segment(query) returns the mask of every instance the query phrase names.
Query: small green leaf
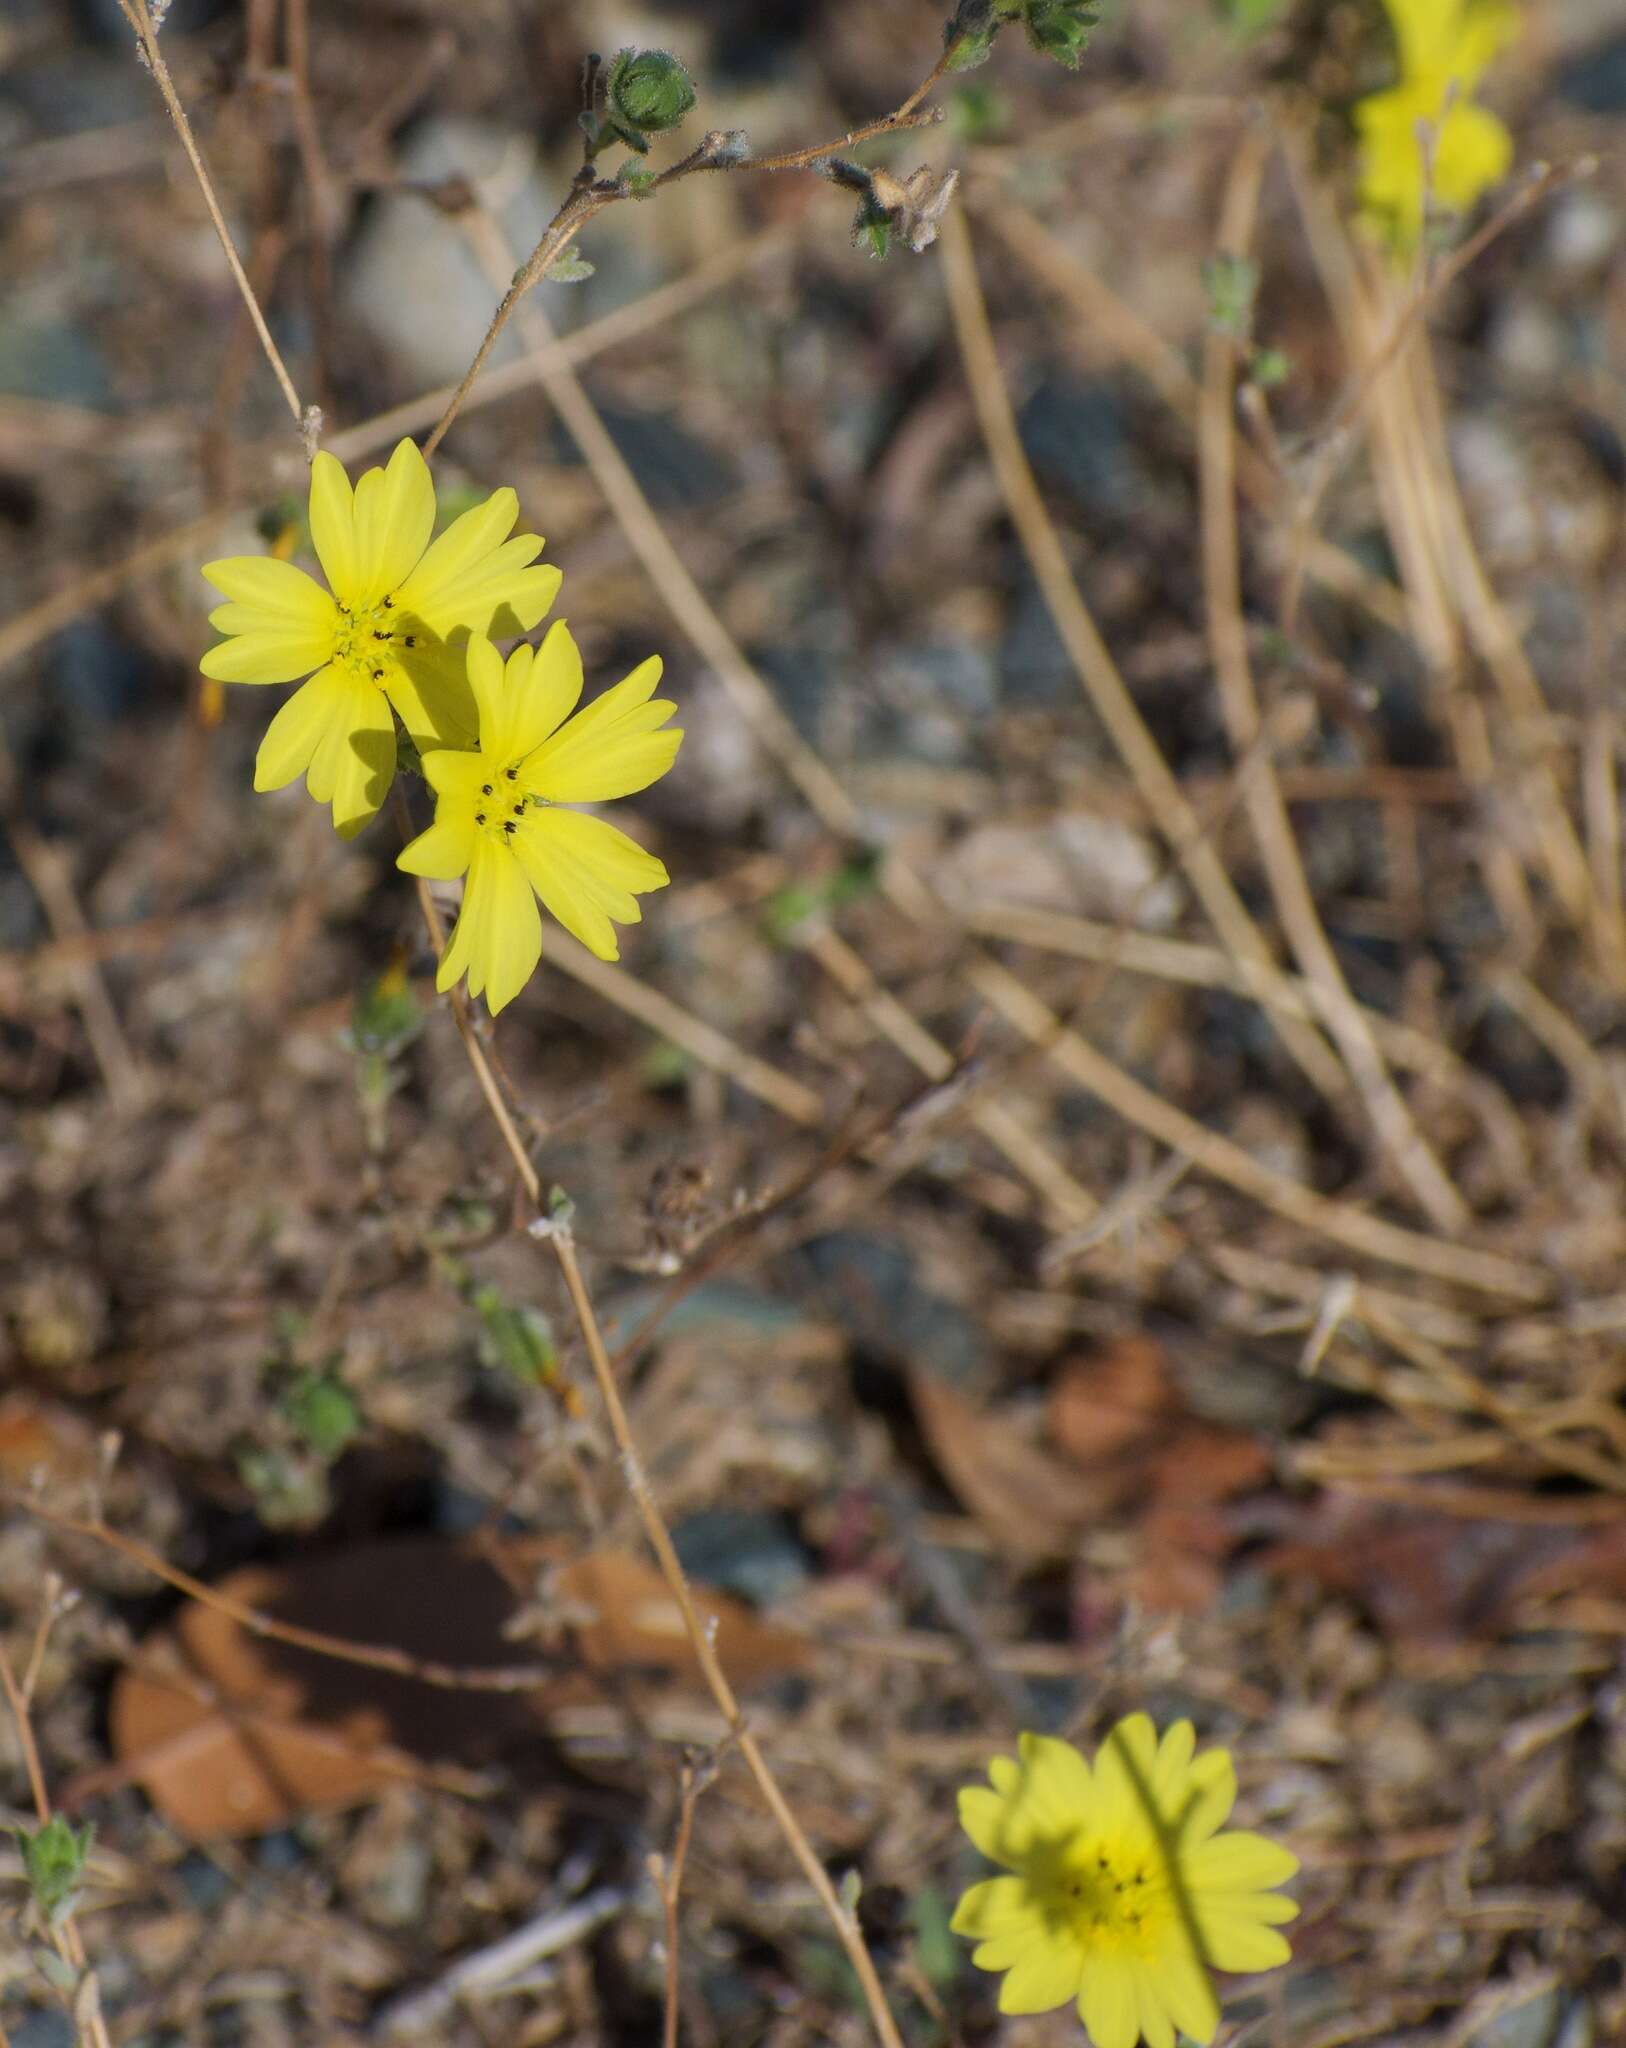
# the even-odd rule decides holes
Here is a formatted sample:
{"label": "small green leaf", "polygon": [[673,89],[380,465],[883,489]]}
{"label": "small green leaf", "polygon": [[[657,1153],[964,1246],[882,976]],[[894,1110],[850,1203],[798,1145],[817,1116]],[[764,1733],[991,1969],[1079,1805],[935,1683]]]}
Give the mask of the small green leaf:
{"label": "small green leaf", "polygon": [[539,1310],[523,1305],[516,1307],[507,1303],[495,1288],[481,1284],[471,1294],[471,1303],[481,1321],[480,1350],[481,1363],[526,1384],[541,1385],[556,1376],[558,1353],[549,1319]]}
{"label": "small green leaf", "polygon": [[951,1913],[946,1896],[936,1886],[926,1885],[916,1896],[909,1906],[908,1918],[916,1933],[916,1957],[921,1973],[932,1987],[940,1992],[947,1992],[958,1980],[963,1954],[951,1932]]}
{"label": "small green leaf", "polygon": [[595,274],[595,265],[581,255],[573,244],[566,248],[548,267],[544,274],[546,280],[555,283],[576,283],[584,281]]}
{"label": "small green leaf", "polygon": [[1009,100],[994,85],[978,82],[960,86],[948,103],[949,120],[958,138],[966,143],[977,144],[991,141],[1008,128],[1012,116]]}
{"label": "small green leaf", "polygon": [[1245,340],[1251,330],[1254,304],[1259,278],[1257,266],[1246,257],[1222,252],[1204,262],[1202,276],[1208,299],[1208,321],[1211,328],[1239,340]]}
{"label": "small green leaf", "polygon": [[321,1458],[331,1461],[339,1456],[362,1429],[362,1420],[353,1396],[332,1371],[305,1371],[298,1376],[281,1403],[288,1423]]}
{"label": "small green leaf", "polygon": [[1286,382],[1292,371],[1291,360],[1285,352],[1272,348],[1258,348],[1253,351],[1249,359],[1247,372],[1249,380],[1260,389],[1274,389]]}
{"label": "small green leaf", "polygon": [[35,1904],[48,1923],[54,1925],[71,1910],[94,1838],[94,1824],[88,1823],[78,1830],[58,1814],[33,1831],[18,1828],[25,1874]]}
{"label": "small green leaf", "polygon": [[361,991],[353,1006],[351,1022],[343,1038],[349,1048],[359,1054],[375,1054],[388,1059],[400,1053],[416,1039],[422,1029],[423,1015],[405,974],[404,963],[397,963]]}

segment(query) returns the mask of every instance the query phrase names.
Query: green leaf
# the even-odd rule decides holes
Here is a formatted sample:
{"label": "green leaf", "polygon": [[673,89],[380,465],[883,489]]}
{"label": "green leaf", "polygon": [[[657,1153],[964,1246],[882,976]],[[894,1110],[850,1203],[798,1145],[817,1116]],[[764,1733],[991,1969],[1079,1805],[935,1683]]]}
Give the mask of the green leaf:
{"label": "green leaf", "polygon": [[557,1374],[558,1353],[549,1319],[539,1310],[524,1305],[513,1307],[490,1285],[481,1285],[474,1290],[470,1301],[481,1321],[480,1351],[481,1363],[528,1385],[543,1385]]}
{"label": "green leaf", "polygon": [[18,1829],[25,1875],[35,1904],[48,1923],[54,1924],[71,1911],[94,1838],[94,1824],[88,1823],[78,1830],[57,1814],[36,1830]]}
{"label": "green leaf", "polygon": [[1247,374],[1250,382],[1261,389],[1274,389],[1285,383],[1291,374],[1292,368],[1291,360],[1285,352],[1272,348],[1258,348],[1253,351],[1248,362]]}
{"label": "green leaf", "polygon": [[1202,268],[1202,277],[1208,299],[1208,321],[1211,328],[1239,340],[1245,340],[1251,330],[1254,304],[1259,278],[1257,266],[1246,257],[1223,252],[1205,261]]}
{"label": "green leaf", "polygon": [[584,281],[595,274],[595,265],[582,256],[573,244],[566,248],[548,267],[544,274],[545,280],[556,283],[576,283]]}
{"label": "green leaf", "polygon": [[966,143],[975,144],[991,141],[1010,126],[1011,112],[1009,100],[994,85],[979,82],[959,87],[948,103],[949,120],[958,138]]}
{"label": "green leaf", "polygon": [[951,1912],[946,1895],[935,1886],[927,1885],[916,1895],[908,1910],[908,1918],[916,1933],[916,1959],[927,1982],[940,1992],[947,1992],[959,1978],[963,1953],[951,1931]]}
{"label": "green leaf", "polygon": [[1072,69],[1078,68],[1087,46],[1090,33],[1098,24],[1098,15],[1088,0],[1023,0],[1024,27],[1035,50]]}
{"label": "green leaf", "polygon": [[353,1397],[340,1379],[331,1371],[305,1371],[298,1376],[281,1403],[288,1423],[319,1456],[329,1461],[337,1458],[362,1429],[362,1418]]}
{"label": "green leaf", "polygon": [[401,964],[397,964],[363,989],[354,1002],[350,1026],[342,1036],[349,1049],[359,1054],[376,1054],[388,1059],[400,1053],[419,1036],[424,1018]]}

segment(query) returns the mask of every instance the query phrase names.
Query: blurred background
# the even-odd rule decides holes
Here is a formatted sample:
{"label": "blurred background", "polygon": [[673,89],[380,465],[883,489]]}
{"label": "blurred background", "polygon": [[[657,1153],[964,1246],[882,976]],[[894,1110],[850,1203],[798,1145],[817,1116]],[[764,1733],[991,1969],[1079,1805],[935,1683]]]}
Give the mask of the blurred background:
{"label": "blurred background", "polygon": [[[954,1791],[1027,1727],[1093,1742],[1116,1713],[1187,1714],[1238,1757],[1242,1815],[1302,1858],[1294,1964],[1228,1993],[1229,2042],[1579,2048],[1625,2038],[1626,951],[1620,789],[1626,452],[1626,14],[1618,0],[1536,0],[1481,92],[1514,131],[1515,181],[1411,270],[1384,263],[1353,223],[1352,105],[1394,79],[1393,32],[1374,0],[1140,0],[1107,8],[1077,75],[1004,35],[989,65],[939,86],[942,123],[867,146],[864,162],[961,174],[938,244],[878,262],[852,244],[853,194],[807,174],[712,173],[592,220],[578,245],[594,274],[531,295],[568,350],[516,318],[435,462],[448,513],[510,483],[556,564],[593,693],[658,649],[688,736],[674,773],[615,813],[672,871],[610,967],[548,930],[543,969],[488,1042],[543,1182],[564,1188],[654,1485],[690,1573],[721,1598],[723,1657],[819,1855],[861,1881],[859,1916],[910,2043],[1078,2042],[1075,2014],[1004,2022],[947,1919],[981,1864],[955,1827]],[[208,558],[300,544],[306,460],[117,0],[7,0],[0,60],[0,1629],[29,1713],[0,1714],[0,1820],[34,1813],[26,1722],[51,1802],[97,1831],[74,1914],[117,2043],[648,2043],[662,2027],[664,1916],[645,1864],[680,1825],[685,1754],[706,1758],[680,1898],[682,2039],[779,2047],[870,2038],[849,1969],[722,1733],[645,1556],[553,1263],[522,1233],[511,1173],[434,980],[392,813],[347,846],[300,789],[253,796],[252,756],[278,694],[204,685]],[[662,45],[691,66],[701,104],[657,164],[718,126],[766,151],[832,141],[902,102],[942,48],[942,0],[559,0],[173,0],[162,44],[282,353],[351,475],[431,426],[577,166],[583,55]],[[97,2038],[29,1931],[21,1853],[0,1845],[0,2021],[13,2048]],[[388,1673],[254,1638],[177,1573],[290,1623],[401,1653]]]}

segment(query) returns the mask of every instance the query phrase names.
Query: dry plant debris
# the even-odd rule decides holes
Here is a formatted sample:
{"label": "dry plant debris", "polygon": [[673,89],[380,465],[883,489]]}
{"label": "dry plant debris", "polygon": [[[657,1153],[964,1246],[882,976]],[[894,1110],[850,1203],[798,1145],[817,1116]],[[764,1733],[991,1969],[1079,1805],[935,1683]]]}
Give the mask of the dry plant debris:
{"label": "dry plant debris", "polygon": [[[1555,0],[1472,88],[1514,140],[1511,180],[1395,262],[1356,225],[1357,107],[1397,85],[1390,6],[1134,0],[1079,46],[1085,8],[1023,0],[983,68],[953,71],[931,2],[512,7],[131,0],[164,63],[143,71],[118,9],[17,0],[0,36],[0,1651],[0,2029],[11,2048],[344,2042],[823,2045],[876,2037],[855,1951],[911,2045],[1079,2042],[1073,2011],[1006,2019],[948,1923],[981,1867],[955,1829],[955,1794],[1031,1730],[1091,1748],[1137,1709],[1233,1753],[1242,1819],[1300,1859],[1291,1964],[1226,1991],[1226,2043],[1577,2048],[1625,2039],[1626,891],[1621,793],[1626,45],[1607,9]],[[621,807],[671,879],[613,963],[557,938],[493,1032],[445,1002],[390,812],[344,847],[299,791],[248,798],[262,719],[206,682],[203,564],[295,533],[317,441],[357,475],[408,436],[426,446],[448,512],[510,484],[564,585],[589,672],[618,676],[659,646],[687,739],[674,771]],[[646,1543],[652,1509],[711,1612],[729,1716]],[[179,103],[283,373],[273,376],[162,95]],[[238,1605],[376,1652],[372,1665],[257,1634]],[[673,50],[695,108],[670,74],[615,67],[617,47]],[[803,1836],[811,1874],[765,1803],[759,1761]]]}

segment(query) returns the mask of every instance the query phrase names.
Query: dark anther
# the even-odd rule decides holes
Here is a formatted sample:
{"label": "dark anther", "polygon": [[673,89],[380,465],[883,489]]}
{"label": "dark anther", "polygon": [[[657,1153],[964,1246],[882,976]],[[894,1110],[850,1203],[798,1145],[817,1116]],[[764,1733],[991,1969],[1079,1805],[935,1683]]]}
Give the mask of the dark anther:
{"label": "dark anther", "polygon": [[475,820],[477,824],[482,825],[486,823],[486,813],[475,813]]}
{"label": "dark anther", "polygon": [[489,796],[493,793],[493,786],[489,782],[482,785],[482,794]]}
{"label": "dark anther", "polygon": [[507,821],[503,827],[505,834],[512,835],[517,829],[515,825],[512,821]]}
{"label": "dark anther", "polygon": [[507,778],[512,781],[517,779],[517,769],[514,767],[508,767],[505,771]]}
{"label": "dark anther", "polygon": [[377,681],[382,679],[385,673],[384,669],[376,668],[372,672],[372,676],[373,680]]}
{"label": "dark anther", "polygon": [[405,635],[404,644],[409,648],[414,648],[416,645],[416,637],[412,635]]}
{"label": "dark anther", "polygon": [[383,604],[384,608],[393,608],[395,600],[392,595],[386,595],[383,600]]}
{"label": "dark anther", "polygon": [[515,817],[522,816],[526,807],[523,802],[513,806],[513,813]]}
{"label": "dark anther", "polygon": [[377,629],[373,629],[373,636],[375,640],[386,641],[391,640],[393,636],[387,632]]}

